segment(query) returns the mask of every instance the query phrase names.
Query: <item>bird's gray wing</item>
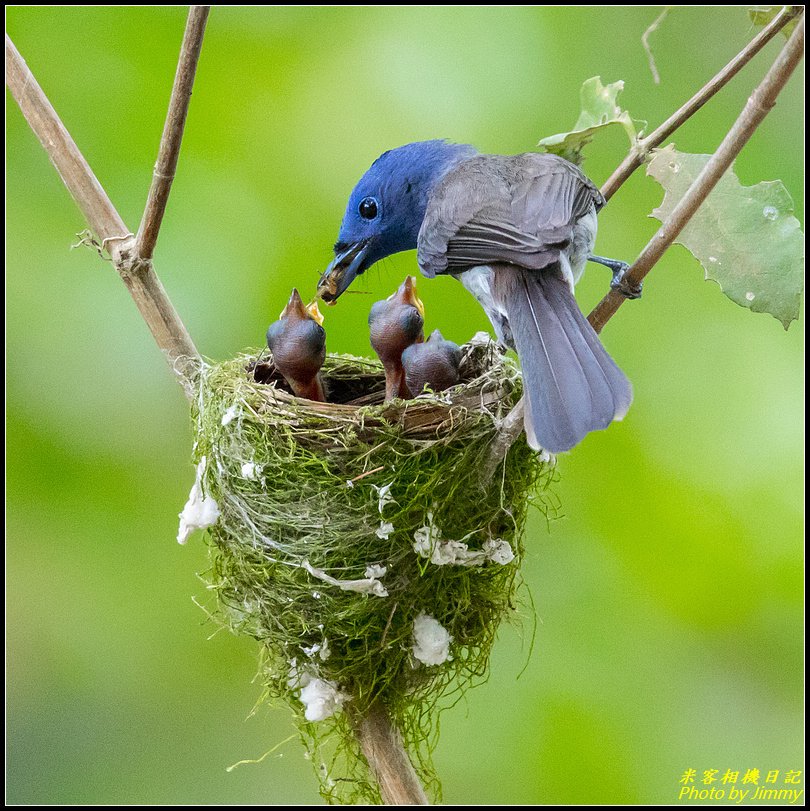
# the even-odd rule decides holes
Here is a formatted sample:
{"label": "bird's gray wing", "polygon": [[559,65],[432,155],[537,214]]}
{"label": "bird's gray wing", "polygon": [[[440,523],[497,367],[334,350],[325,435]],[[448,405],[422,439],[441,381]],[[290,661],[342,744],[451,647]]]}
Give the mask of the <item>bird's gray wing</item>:
{"label": "bird's gray wing", "polygon": [[533,269],[541,269],[557,261],[560,253],[569,245],[575,224],[579,218],[604,204],[601,194],[576,166],[554,155],[528,153],[515,156],[482,155],[463,162],[445,177],[431,196],[418,240],[418,261],[425,275],[460,272],[474,266],[502,262]]}

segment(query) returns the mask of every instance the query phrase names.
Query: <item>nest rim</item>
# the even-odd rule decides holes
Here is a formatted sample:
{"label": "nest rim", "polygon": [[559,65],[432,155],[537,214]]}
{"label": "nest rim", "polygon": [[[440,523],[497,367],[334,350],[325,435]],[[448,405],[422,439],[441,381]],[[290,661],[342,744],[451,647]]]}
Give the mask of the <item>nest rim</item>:
{"label": "nest rim", "polygon": [[339,399],[347,395],[339,390],[346,380],[345,370],[350,368],[355,392],[359,387],[364,393],[345,402],[337,401],[318,402],[293,395],[273,364],[272,355],[262,363],[253,355],[238,355],[246,361],[244,381],[259,399],[258,409],[269,423],[280,416],[287,420],[293,415],[310,430],[317,424],[340,423],[369,429],[375,426],[400,425],[405,437],[413,439],[435,438],[457,426],[459,420],[480,418],[486,415],[498,420],[515,403],[515,386],[520,384],[520,373],[513,361],[505,357],[488,333],[479,333],[461,347],[460,382],[441,393],[427,390],[412,398],[384,401],[385,373],[380,360],[343,353],[328,353],[320,374],[330,395],[337,390]]}

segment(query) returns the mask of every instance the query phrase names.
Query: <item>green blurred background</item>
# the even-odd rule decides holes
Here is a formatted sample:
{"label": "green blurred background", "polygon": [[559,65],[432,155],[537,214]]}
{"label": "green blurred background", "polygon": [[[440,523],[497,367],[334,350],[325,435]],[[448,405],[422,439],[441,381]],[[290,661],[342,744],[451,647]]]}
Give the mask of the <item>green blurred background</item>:
{"label": "green blurred background", "polygon": [[[525,576],[537,611],[537,638],[524,673],[532,627],[502,629],[489,681],[444,715],[436,761],[448,803],[674,802],[684,769],[802,769],[802,605],[803,327],[748,313],[724,298],[684,249],[675,247],[649,277],[643,302],[628,304],[603,334],[607,346],[635,384],[635,403],[625,421],[590,437],[559,463],[562,518],[548,527],[540,514],[530,516]],[[246,720],[259,692],[253,641],[217,634],[190,596],[207,597],[195,574],[207,566],[203,539],[176,545],[177,518],[192,481],[188,408],[118,277],[97,255],[67,248],[85,224],[7,94],[7,476],[8,801],[15,803],[313,803],[317,784],[296,740],[260,764],[225,772],[234,761],[260,755],[292,732],[287,710],[264,708]],[[651,38],[663,83],[654,86],[639,38],[659,8],[222,8],[211,14],[178,172],[156,254],[157,270],[202,353],[218,359],[259,343],[294,285],[311,291],[329,256],[349,190],[380,151],[413,140],[442,136],[500,153],[525,152],[542,136],[570,128],[578,113],[578,86],[590,76],[627,81],[622,100],[634,115],[657,124],[721,67],[755,33],[743,8],[676,8]],[[150,180],[185,19],[184,8],[30,8],[9,8],[7,29],[131,229],[137,228]],[[797,74],[737,162],[743,183],[782,178],[802,212],[803,86]],[[331,349],[369,355],[366,311],[416,268],[413,253],[385,261],[325,315]],[[598,253],[632,259],[656,228],[647,216],[662,191],[639,172],[602,214]],[[780,37],[674,139],[681,150],[713,151],[782,43]],[[460,343],[489,324],[472,299],[451,279],[421,283],[429,325]],[[602,182],[627,150],[618,132],[595,145],[585,170]],[[607,289],[608,272],[593,265],[578,290],[585,309]]]}

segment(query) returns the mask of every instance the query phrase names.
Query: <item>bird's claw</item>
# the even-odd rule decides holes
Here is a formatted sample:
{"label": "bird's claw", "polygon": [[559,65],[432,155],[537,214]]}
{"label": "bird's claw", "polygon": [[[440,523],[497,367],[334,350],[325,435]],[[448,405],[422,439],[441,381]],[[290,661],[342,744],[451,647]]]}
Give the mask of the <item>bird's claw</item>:
{"label": "bird's claw", "polygon": [[626,276],[630,266],[623,262],[613,270],[613,276],[610,285],[611,289],[617,292],[625,298],[630,299],[637,299],[641,297],[643,283],[639,282],[634,284],[628,283]]}

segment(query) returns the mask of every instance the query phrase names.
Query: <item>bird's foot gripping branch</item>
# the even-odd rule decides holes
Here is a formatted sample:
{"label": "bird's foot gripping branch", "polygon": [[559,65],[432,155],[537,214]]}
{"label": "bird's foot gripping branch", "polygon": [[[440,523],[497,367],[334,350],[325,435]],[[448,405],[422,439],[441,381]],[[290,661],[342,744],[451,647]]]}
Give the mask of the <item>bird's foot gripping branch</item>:
{"label": "bird's foot gripping branch", "polygon": [[204,369],[194,404],[195,458],[200,470],[197,498],[214,502],[214,523],[210,527],[211,568],[207,576],[231,628],[259,639],[262,650],[262,676],[268,696],[288,703],[314,764],[326,799],[341,801],[379,801],[379,790],[360,749],[368,744],[368,721],[382,706],[400,731],[419,775],[432,795],[438,796],[438,782],[429,761],[441,702],[485,677],[499,622],[515,615],[523,523],[532,497],[548,512],[543,493],[554,474],[552,463],[540,459],[523,441],[513,445],[498,478],[482,486],[479,473],[501,419],[521,396],[521,379],[517,368],[497,351],[491,340],[479,338],[462,347],[461,383],[446,393],[384,403],[385,373],[378,361],[329,354],[320,373],[331,402],[314,402],[292,396],[272,363],[246,355]]}

